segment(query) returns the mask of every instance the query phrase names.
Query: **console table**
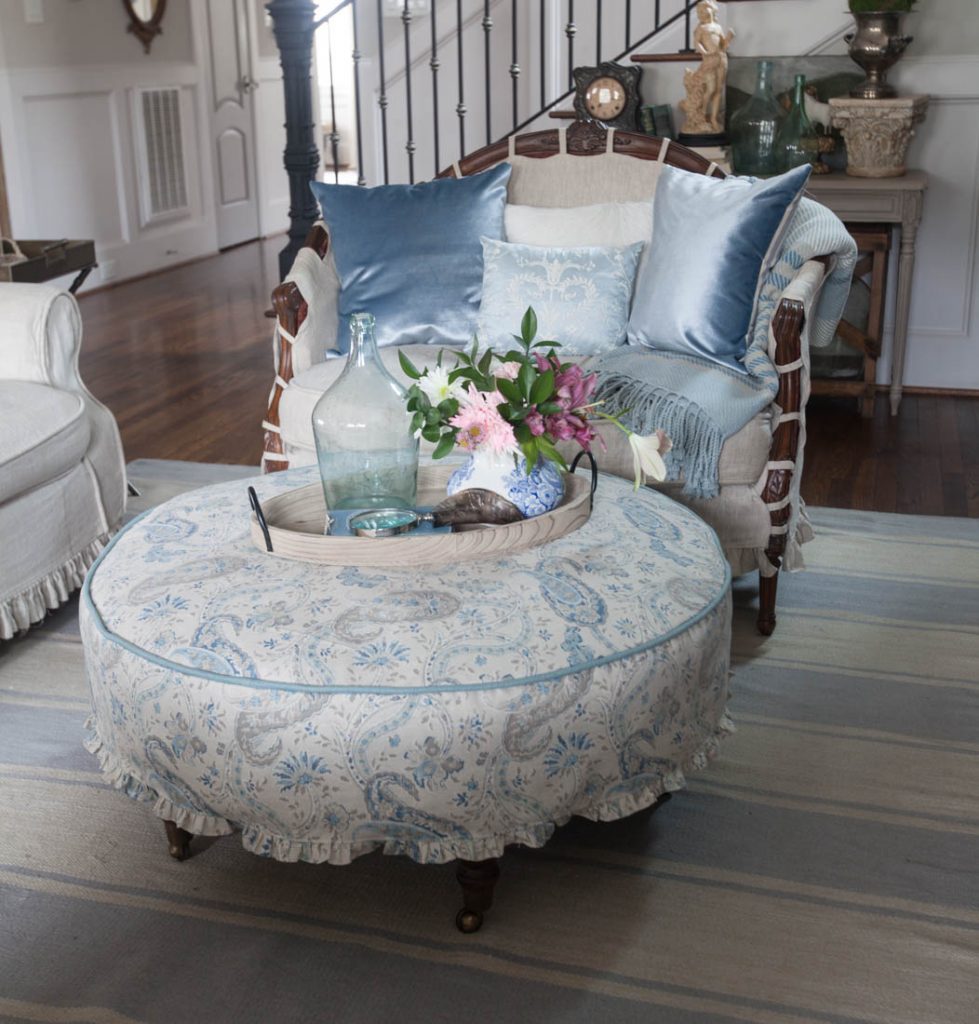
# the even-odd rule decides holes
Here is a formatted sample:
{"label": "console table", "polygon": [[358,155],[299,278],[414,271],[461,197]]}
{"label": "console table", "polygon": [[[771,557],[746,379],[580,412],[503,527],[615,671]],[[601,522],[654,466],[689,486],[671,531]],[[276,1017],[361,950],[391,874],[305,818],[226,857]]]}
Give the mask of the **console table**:
{"label": "console table", "polygon": [[901,400],[917,230],[921,219],[924,193],[928,185],[927,175],[919,171],[911,171],[901,177],[876,179],[855,177],[840,173],[811,177],[808,188],[810,196],[828,207],[848,225],[873,224],[899,225],[901,231],[898,270],[894,338],[889,393],[892,416],[897,413]]}

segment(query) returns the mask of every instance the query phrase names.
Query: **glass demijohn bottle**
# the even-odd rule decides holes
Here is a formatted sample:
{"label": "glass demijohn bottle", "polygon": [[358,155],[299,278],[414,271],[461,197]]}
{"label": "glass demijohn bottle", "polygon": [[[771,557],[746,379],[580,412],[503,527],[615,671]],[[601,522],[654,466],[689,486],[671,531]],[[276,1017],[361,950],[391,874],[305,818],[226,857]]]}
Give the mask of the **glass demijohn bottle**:
{"label": "glass demijohn bottle", "polygon": [[355,313],[350,318],[350,348],[345,368],[339,377],[321,397],[314,408],[312,422],[324,495],[328,509],[414,508],[416,499],[419,442],[411,430],[411,415],[406,408],[405,390],[382,364],[374,336],[374,317],[368,313]]}
{"label": "glass demijohn bottle", "polygon": [[733,169],[736,174],[764,177],[776,174],[781,170],[775,146],[778,129],[786,114],[774,97],[772,84],[774,65],[772,61],[762,60],[757,63],[757,82],[754,94],[735,112],[730,121],[729,132],[731,140]]}
{"label": "glass demijohn bottle", "polygon": [[795,75],[795,86],[792,106],[776,137],[776,149],[780,159],[780,170],[785,171],[808,163],[814,165],[819,161],[819,137],[805,110],[805,90],[806,80],[804,75]]}

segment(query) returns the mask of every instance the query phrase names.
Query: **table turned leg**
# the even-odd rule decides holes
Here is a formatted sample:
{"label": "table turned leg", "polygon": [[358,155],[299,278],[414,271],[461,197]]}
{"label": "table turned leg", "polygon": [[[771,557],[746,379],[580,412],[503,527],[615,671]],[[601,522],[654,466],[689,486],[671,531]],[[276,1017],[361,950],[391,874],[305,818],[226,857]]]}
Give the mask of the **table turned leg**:
{"label": "table turned leg", "polygon": [[192,834],[179,827],[172,820],[165,820],[164,824],[168,843],[168,852],[175,860],[182,861],[190,857],[190,842]]}
{"label": "table turned leg", "polygon": [[476,862],[461,860],[457,863],[456,877],[462,888],[464,905],[455,918],[457,926],[462,933],[470,934],[479,930],[482,926],[484,913],[492,905],[494,889],[500,873],[499,863],[496,858]]}

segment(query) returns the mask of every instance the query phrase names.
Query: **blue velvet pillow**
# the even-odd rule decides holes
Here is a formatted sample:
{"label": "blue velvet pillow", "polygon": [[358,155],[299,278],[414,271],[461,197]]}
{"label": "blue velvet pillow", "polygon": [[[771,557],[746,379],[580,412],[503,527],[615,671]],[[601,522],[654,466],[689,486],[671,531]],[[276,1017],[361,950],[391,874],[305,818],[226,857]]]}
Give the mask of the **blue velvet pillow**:
{"label": "blue velvet pillow", "polygon": [[483,269],[481,235],[499,239],[504,237],[504,210],[511,165],[504,163],[484,172],[459,179],[441,179],[413,185],[387,185],[373,188],[310,182],[327,224],[340,283],[338,346],[343,353],[349,349],[348,315],[357,312],[373,313],[376,323],[376,337],[379,345],[422,343],[463,346],[472,340],[480,301]]}
{"label": "blue velvet pillow", "polygon": [[477,331],[481,345],[503,352],[510,348],[527,307],[532,305],[538,320],[540,338],[559,341],[568,353],[590,356],[625,344],[630,303],[643,242],[622,246],[545,247],[502,242],[484,238],[483,292]]}
{"label": "blue velvet pillow", "polygon": [[734,177],[719,179],[664,166],[655,191],[652,248],[637,283],[628,329],[628,342],[711,360],[736,370],[747,372],[740,360],[744,357],[759,284],[777,256],[783,233],[797,205],[812,169],[806,165],[765,181]]}

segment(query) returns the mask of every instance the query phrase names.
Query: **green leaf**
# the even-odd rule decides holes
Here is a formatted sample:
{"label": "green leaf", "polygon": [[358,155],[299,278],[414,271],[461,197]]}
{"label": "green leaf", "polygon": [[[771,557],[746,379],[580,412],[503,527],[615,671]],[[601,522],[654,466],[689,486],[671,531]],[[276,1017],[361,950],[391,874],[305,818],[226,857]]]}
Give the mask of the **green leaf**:
{"label": "green leaf", "polygon": [[455,445],[455,433],[451,432],[442,435],[432,454],[432,459],[439,459],[444,457],[450,453]]}
{"label": "green leaf", "polygon": [[521,322],[521,339],[525,345],[529,345],[534,339],[537,333],[538,325],[537,317],[533,307],[528,307]]}
{"label": "green leaf", "polygon": [[527,442],[533,441],[534,437],[529,428],[523,422],[514,426],[514,434],[518,441],[522,445]]}
{"label": "green leaf", "polygon": [[533,348],[538,348],[542,347],[551,348],[558,348],[562,347],[562,343],[552,340],[542,340],[534,343]]}
{"label": "green leaf", "polygon": [[448,398],[439,403],[438,408],[439,414],[447,420],[458,413],[459,405],[457,400],[453,398]]}
{"label": "green leaf", "polygon": [[544,416],[556,414],[562,411],[562,407],[557,402],[545,402],[545,403],[538,405],[538,411]]}
{"label": "green leaf", "polygon": [[422,437],[427,441],[434,444],[440,440],[441,432],[437,425],[427,425],[422,430]]}
{"label": "green leaf", "polygon": [[521,408],[513,409],[508,407],[508,413],[506,414],[501,413],[505,419],[514,424],[522,423],[530,412],[530,408]]}
{"label": "green leaf", "polygon": [[413,433],[419,430],[422,426],[424,422],[424,416],[419,412],[415,412],[411,420],[410,428]]}
{"label": "green leaf", "polygon": [[529,401],[532,387],[536,378],[536,370],[528,363],[524,363],[519,372],[517,382],[523,398]]}
{"label": "green leaf", "polygon": [[478,362],[477,367],[481,374],[486,375],[489,373],[490,368],[494,354],[492,350],[488,349],[480,359]]}
{"label": "green leaf", "polygon": [[399,348],[398,356],[402,371],[411,379],[418,380],[421,378],[422,374],[405,354],[403,350]]}
{"label": "green leaf", "polygon": [[505,378],[496,378],[496,385],[502,395],[513,405],[521,405],[523,397],[517,385],[512,381]]}
{"label": "green leaf", "polygon": [[539,456],[538,447],[539,438],[531,438],[531,440],[526,442],[520,442],[520,446],[526,460],[526,473],[529,476],[535,466]]}
{"label": "green leaf", "polygon": [[562,455],[550,439],[542,436],[537,439],[541,455],[554,461],[566,471],[567,465]]}
{"label": "green leaf", "polygon": [[547,370],[539,376],[533,384],[530,394],[530,402],[533,404],[539,404],[544,402],[552,396],[554,389],[555,376],[553,370]]}

